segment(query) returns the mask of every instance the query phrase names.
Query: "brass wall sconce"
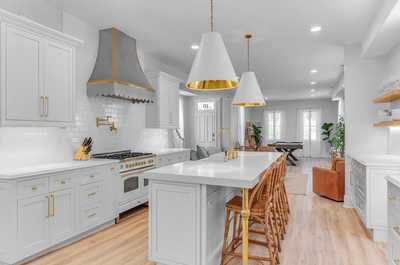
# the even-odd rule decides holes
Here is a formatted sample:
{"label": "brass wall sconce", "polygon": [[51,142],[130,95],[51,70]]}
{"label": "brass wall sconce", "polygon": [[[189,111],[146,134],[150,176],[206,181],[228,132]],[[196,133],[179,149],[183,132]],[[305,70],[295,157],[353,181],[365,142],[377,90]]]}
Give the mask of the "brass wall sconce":
{"label": "brass wall sconce", "polygon": [[96,125],[97,127],[104,126],[110,126],[110,131],[113,132],[117,132],[118,128],[117,130],[116,124],[112,117],[110,116],[106,116],[105,118],[99,117],[96,118]]}

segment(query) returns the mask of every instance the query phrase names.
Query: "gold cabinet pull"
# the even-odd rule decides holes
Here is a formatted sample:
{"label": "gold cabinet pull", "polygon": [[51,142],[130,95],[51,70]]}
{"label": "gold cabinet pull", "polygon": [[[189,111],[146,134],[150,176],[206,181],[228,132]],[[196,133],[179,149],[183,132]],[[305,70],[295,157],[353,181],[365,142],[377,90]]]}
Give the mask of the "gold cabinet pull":
{"label": "gold cabinet pull", "polygon": [[65,179],[64,181],[63,179],[61,182],[62,185],[65,185],[66,183]]}
{"label": "gold cabinet pull", "polygon": [[31,187],[32,191],[37,191],[38,187],[37,186],[33,186]]}
{"label": "gold cabinet pull", "polygon": [[48,96],[44,96],[45,108],[45,116],[48,117],[49,111],[49,98]]}
{"label": "gold cabinet pull", "polygon": [[54,210],[54,205],[55,199],[53,194],[50,194],[50,196],[46,196],[48,199],[48,217],[54,217],[55,209]]}
{"label": "gold cabinet pull", "polygon": [[96,192],[91,192],[93,193],[89,193],[88,196],[89,197],[96,195]]}

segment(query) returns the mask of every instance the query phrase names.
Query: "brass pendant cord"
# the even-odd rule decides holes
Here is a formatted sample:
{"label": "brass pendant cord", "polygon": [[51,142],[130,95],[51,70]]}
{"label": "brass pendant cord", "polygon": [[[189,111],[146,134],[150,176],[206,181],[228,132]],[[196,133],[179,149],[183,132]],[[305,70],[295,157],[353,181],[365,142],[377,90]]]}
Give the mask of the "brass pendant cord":
{"label": "brass pendant cord", "polygon": [[252,37],[252,35],[250,34],[246,34],[245,37],[247,40],[247,68],[250,73],[250,40]]}
{"label": "brass pendant cord", "polygon": [[214,0],[210,0],[210,31],[213,32],[214,30]]}

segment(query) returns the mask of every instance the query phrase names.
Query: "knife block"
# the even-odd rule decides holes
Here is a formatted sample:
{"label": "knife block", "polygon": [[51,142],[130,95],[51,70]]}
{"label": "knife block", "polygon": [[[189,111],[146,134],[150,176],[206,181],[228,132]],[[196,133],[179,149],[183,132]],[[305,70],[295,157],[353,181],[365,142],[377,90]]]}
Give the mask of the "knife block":
{"label": "knife block", "polygon": [[86,151],[86,148],[82,145],[81,144],[79,148],[76,152],[74,156],[74,160],[84,161],[89,160],[89,156]]}

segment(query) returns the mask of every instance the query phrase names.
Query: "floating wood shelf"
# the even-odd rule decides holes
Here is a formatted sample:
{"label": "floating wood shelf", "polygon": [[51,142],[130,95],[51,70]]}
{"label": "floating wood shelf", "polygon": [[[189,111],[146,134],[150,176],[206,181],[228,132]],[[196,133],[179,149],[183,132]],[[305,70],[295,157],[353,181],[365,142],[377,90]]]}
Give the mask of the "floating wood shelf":
{"label": "floating wood shelf", "polygon": [[398,100],[400,100],[400,88],[399,88],[386,93],[376,98],[373,102],[376,103],[387,103],[392,102]]}
{"label": "floating wood shelf", "polygon": [[374,124],[374,127],[381,127],[379,128],[389,127],[400,126],[400,120],[396,120],[392,121],[384,121],[377,123]]}

